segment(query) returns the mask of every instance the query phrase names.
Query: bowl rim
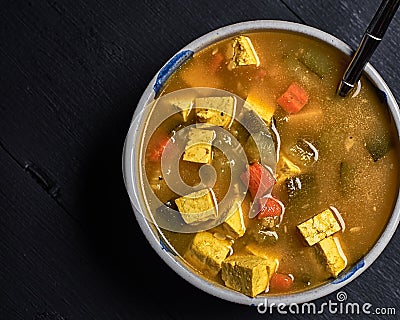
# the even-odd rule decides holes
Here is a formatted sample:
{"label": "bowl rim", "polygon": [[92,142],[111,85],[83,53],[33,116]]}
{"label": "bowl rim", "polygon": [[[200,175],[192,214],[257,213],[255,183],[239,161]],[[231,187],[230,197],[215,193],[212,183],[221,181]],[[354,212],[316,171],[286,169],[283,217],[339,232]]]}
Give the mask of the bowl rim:
{"label": "bowl rim", "polygon": [[[371,250],[350,270],[342,276],[330,282],[305,291],[285,295],[257,296],[252,298],[218,284],[214,283],[195,273],[175,255],[165,248],[160,238],[159,230],[153,228],[150,224],[137,209],[138,202],[140,202],[135,185],[135,177],[139,165],[135,159],[134,147],[140,134],[139,125],[144,116],[139,113],[147,104],[155,98],[155,87],[160,79],[160,74],[168,68],[170,72],[164,80],[168,79],[169,75],[174,72],[179,65],[174,65],[171,69],[171,64],[180,54],[188,52],[196,52],[220,40],[242,33],[273,30],[288,31],[312,37],[331,45],[350,56],[353,51],[345,42],[322,30],[303,24],[280,20],[250,20],[224,26],[209,32],[192,41],[180,50],[164,64],[150,82],[143,93],[138,103],[123,147],[122,168],[124,181],[138,224],[152,247],[168,266],[184,279],[196,287],[212,295],[228,301],[246,305],[257,306],[266,302],[278,304],[282,303],[286,305],[303,303],[323,297],[341,288],[356,278],[370,266],[383,251],[395,232],[400,220],[400,196],[398,191],[397,199],[391,216],[383,232]],[[376,86],[386,94],[387,102],[395,124],[400,142],[400,112],[395,98],[386,83],[369,62],[364,69],[367,76]]]}

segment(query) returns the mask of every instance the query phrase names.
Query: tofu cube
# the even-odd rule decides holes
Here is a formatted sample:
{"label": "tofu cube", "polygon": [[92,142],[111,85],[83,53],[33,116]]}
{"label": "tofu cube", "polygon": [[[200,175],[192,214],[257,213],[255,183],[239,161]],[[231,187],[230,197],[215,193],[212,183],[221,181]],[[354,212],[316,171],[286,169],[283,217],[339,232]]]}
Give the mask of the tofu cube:
{"label": "tofu cube", "polygon": [[252,65],[259,66],[260,62],[259,58],[249,37],[245,36],[239,36],[234,38],[228,48],[226,55],[227,59],[232,61],[228,64],[228,69],[231,70],[239,66],[245,66]]}
{"label": "tofu cube", "polygon": [[327,209],[304,222],[298,225],[297,227],[309,245],[311,246],[328,237],[336,232],[342,230],[340,225],[335,217],[334,213],[329,209]]}
{"label": "tofu cube", "polygon": [[211,130],[202,129],[198,128],[191,127],[188,136],[188,142],[185,147],[185,151],[183,156],[183,160],[192,162],[201,163],[210,163],[212,158],[212,142],[215,137],[215,132]]}
{"label": "tofu cube", "polygon": [[342,250],[339,239],[335,237],[331,236],[322,240],[318,243],[318,247],[326,262],[328,271],[333,275],[331,276],[337,277],[342,270],[344,270],[347,265],[347,259]]}
{"label": "tofu cube", "polygon": [[195,235],[192,241],[184,255],[184,259],[195,268],[204,273],[210,276],[216,276],[221,269],[221,265],[224,260],[227,256],[231,250],[231,242],[227,240],[222,240],[215,237],[209,232],[200,232]]}
{"label": "tofu cube", "polygon": [[233,255],[223,261],[222,266],[222,279],[227,287],[235,290],[252,297],[256,296],[256,295],[265,291],[269,282],[268,262],[266,259],[252,255]]}
{"label": "tofu cube", "polygon": [[197,117],[200,122],[204,122],[213,125],[223,127],[227,127],[231,124],[233,116],[235,112],[236,106],[236,99],[231,96],[226,97],[210,97],[196,98],[195,101],[196,113]]}
{"label": "tofu cube", "polygon": [[229,213],[228,214],[228,218],[222,225],[224,229],[228,235],[235,239],[243,236],[246,230],[241,204],[237,202],[235,202],[235,203],[231,208]]}
{"label": "tofu cube", "polygon": [[175,202],[181,215],[183,220],[188,224],[194,224],[216,218],[217,216],[216,203],[216,199],[212,189],[203,189],[179,198],[175,200]]}
{"label": "tofu cube", "polygon": [[262,247],[259,246],[253,243],[246,245],[245,250],[251,254],[260,257],[264,259],[269,263],[267,264],[269,277],[271,277],[277,270],[279,265],[279,261],[274,255],[269,252],[268,248]]}
{"label": "tofu cube", "polygon": [[183,119],[184,123],[185,122],[188,120],[188,116],[193,106],[193,99],[187,98],[184,98],[180,99],[175,99],[171,101],[171,105],[177,109],[181,115]]}
{"label": "tofu cube", "polygon": [[243,107],[247,109],[253,110],[255,112],[268,124],[270,124],[272,117],[275,112],[276,108],[276,104],[272,97],[270,98],[265,96],[265,87],[262,91],[258,88],[250,91],[246,99],[245,103]]}

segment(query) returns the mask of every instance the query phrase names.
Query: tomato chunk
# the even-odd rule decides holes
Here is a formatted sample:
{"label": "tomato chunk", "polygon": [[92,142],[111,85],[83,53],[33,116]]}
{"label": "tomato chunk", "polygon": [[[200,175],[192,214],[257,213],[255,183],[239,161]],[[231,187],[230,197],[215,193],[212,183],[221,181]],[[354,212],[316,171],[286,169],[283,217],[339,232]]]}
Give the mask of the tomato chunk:
{"label": "tomato chunk", "polygon": [[258,219],[261,219],[271,217],[279,217],[283,212],[284,208],[282,203],[278,200],[274,198],[270,197],[265,197],[267,198],[260,198],[259,201],[259,206],[260,210],[257,216]]}
{"label": "tomato chunk", "polygon": [[265,195],[272,187],[275,183],[275,179],[271,173],[263,165],[258,162],[249,165],[248,170],[241,174],[241,180],[245,183],[248,181],[248,190],[254,200],[258,192],[260,196]]}
{"label": "tomato chunk", "polygon": [[270,289],[272,289],[282,291],[288,290],[292,285],[293,283],[293,279],[290,275],[278,273],[274,273],[270,280]]}
{"label": "tomato chunk", "polygon": [[308,95],[306,91],[302,87],[296,83],[292,83],[283,95],[277,99],[277,103],[288,113],[296,113],[300,111],[304,107],[308,101]]}

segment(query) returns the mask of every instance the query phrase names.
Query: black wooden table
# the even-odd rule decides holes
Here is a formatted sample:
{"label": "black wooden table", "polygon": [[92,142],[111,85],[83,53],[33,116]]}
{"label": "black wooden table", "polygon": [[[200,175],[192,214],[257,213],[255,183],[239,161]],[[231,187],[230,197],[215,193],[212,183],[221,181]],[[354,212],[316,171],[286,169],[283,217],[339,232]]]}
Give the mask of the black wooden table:
{"label": "black wooden table", "polygon": [[[282,317],[276,312],[271,315],[259,315],[255,309],[221,300],[196,289],[178,276],[153,252],[135,221],[123,183],[121,169],[121,154],[124,140],[133,112],[142,92],[161,65],[183,46],[198,37],[218,27],[245,20],[276,19],[300,22],[319,28],[340,38],[355,48],[379,4],[380,0],[308,1],[293,0],[271,1],[246,0],[202,1],[54,0],[2,1],[0,8],[0,288],[0,319],[206,319],[242,319]],[[396,307],[398,319],[400,312],[400,282],[399,277],[400,235],[398,231],[379,259],[363,274],[344,288],[349,302],[370,303],[375,307]],[[400,101],[399,60],[400,14],[397,14],[372,61],[392,89],[396,98]],[[316,302],[336,301],[336,292]],[[326,312],[315,317],[329,319],[339,317]],[[308,319],[310,315],[292,315],[293,318]]]}

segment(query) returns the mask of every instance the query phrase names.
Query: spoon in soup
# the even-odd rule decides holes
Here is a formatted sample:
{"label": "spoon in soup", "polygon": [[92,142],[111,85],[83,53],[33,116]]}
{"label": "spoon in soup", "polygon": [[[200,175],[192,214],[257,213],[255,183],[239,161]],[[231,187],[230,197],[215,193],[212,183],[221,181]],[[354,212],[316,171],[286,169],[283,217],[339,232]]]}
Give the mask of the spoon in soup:
{"label": "spoon in soup", "polygon": [[338,87],[337,92],[339,96],[345,97],[348,93],[355,85],[359,79],[364,68],[382,39],[388,27],[400,4],[400,0],[383,0],[372,20],[367,28],[359,45],[351,61],[348,66]]}

